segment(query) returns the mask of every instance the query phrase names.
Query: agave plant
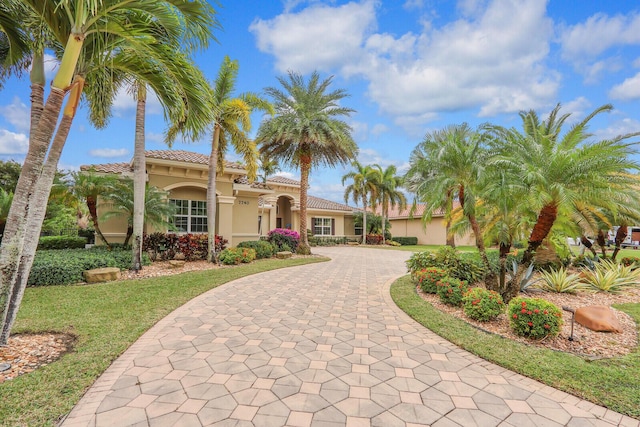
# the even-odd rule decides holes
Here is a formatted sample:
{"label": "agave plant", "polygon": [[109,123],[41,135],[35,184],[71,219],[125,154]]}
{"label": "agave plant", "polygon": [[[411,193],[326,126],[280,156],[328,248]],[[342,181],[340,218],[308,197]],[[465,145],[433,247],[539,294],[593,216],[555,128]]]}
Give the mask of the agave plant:
{"label": "agave plant", "polygon": [[541,272],[542,281],[539,287],[544,290],[559,293],[574,293],[579,290],[583,290],[587,287],[581,280],[580,276],[577,274],[570,274],[566,268],[563,267],[559,269]]}
{"label": "agave plant", "polygon": [[630,287],[637,286],[640,279],[640,270],[634,270],[631,266],[627,266],[611,261],[605,260],[598,263],[593,270],[585,270],[583,279],[592,291],[601,292],[619,293]]}
{"label": "agave plant", "polygon": [[[532,262],[529,266],[520,279],[518,285],[520,292],[524,292],[542,279],[533,280],[534,266]],[[516,280],[518,267],[517,261],[513,260],[511,270],[508,271],[511,281]]]}

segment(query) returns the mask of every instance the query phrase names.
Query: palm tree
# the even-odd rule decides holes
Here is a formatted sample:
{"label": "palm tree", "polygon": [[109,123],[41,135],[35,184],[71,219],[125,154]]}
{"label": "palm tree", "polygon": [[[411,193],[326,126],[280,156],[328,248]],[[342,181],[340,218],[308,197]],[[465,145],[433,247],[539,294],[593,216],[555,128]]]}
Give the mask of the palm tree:
{"label": "palm tree", "polygon": [[445,210],[445,218],[450,220],[453,210],[453,200],[458,199],[462,213],[474,234],[476,245],[486,266],[490,265],[486,252],[483,233],[478,222],[476,212],[477,193],[479,192],[478,184],[484,171],[483,164],[486,154],[479,135],[465,123],[461,125],[452,125],[438,131],[428,133],[420,144],[413,151],[410,158],[410,167],[404,179],[406,188],[416,194],[417,200],[425,205],[423,220],[430,221],[434,213]]}
{"label": "palm tree", "polygon": [[339,117],[348,116],[355,110],[340,106],[339,102],[349,95],[342,89],[326,92],[332,81],[332,77],[321,81],[318,72],[313,72],[307,83],[301,75],[290,71],[287,78],[281,77],[277,78],[284,89],[270,87],[266,89],[267,94],[273,98],[277,115],[264,121],[259,128],[256,140],[261,145],[261,152],[286,164],[300,169],[301,178],[300,193],[300,230],[301,241],[297,251],[301,253],[310,253],[307,234],[307,193],[311,168],[324,165],[333,167],[338,164],[345,164],[356,157],[358,149],[351,135],[351,127]]}
{"label": "palm tree", "polygon": [[[10,7],[0,13],[7,13],[10,22],[33,37],[32,96],[30,143],[12,205],[0,255],[2,274],[0,278],[0,304],[3,310],[0,344],[5,343],[20,303],[37,244],[37,239],[44,216],[44,209],[57,164],[84,88],[84,76],[79,73],[83,65],[90,65],[100,51],[102,58],[115,57],[120,52],[128,53],[130,58],[152,60],[153,46],[158,44],[161,27],[168,34],[181,34],[177,31],[186,21],[180,17],[188,14],[190,26],[196,21],[209,25],[213,9],[205,0],[186,2],[179,0],[165,0],[154,2],[133,2],[122,0],[90,0],[47,2],[36,0],[10,0],[7,4],[31,11],[17,16]],[[43,61],[45,45],[50,46],[59,54],[60,66],[53,80],[46,105],[43,101],[45,79]],[[58,126],[58,121],[63,101],[67,94],[71,95]],[[128,48],[133,48],[138,54],[133,56]],[[17,23],[35,23],[31,27]],[[159,25],[149,25],[150,21]]]}
{"label": "palm tree", "polygon": [[[608,140],[591,141],[592,134],[587,131],[589,122],[600,113],[611,111],[612,106],[606,105],[599,107],[564,134],[561,129],[571,114],[560,115],[560,105],[556,105],[546,120],[541,121],[533,110],[519,113],[523,123],[523,131],[494,127],[492,131],[497,145],[497,154],[490,164],[502,168],[512,176],[510,182],[520,182],[519,197],[527,202],[532,210],[536,212],[536,220],[531,231],[515,283],[519,283],[520,277],[532,262],[535,252],[549,234],[559,215],[566,214],[581,202],[610,209],[629,196],[611,198],[615,193],[628,195],[638,187],[638,177],[630,172],[639,170],[639,164],[632,158],[638,151],[626,140],[640,133],[621,135]],[[513,285],[510,293],[515,296],[518,291]]]}
{"label": "palm tree", "polygon": [[222,173],[224,169],[224,158],[230,144],[243,157],[249,180],[255,180],[257,172],[257,160],[258,154],[255,142],[248,137],[248,133],[251,129],[251,114],[256,110],[261,110],[273,114],[273,108],[271,104],[254,93],[245,93],[236,98],[232,97],[235,87],[239,67],[237,61],[232,61],[229,57],[225,57],[215,81],[212,102],[215,110],[210,119],[213,127],[208,179],[207,196],[208,257],[208,262],[217,262],[217,255],[215,242],[216,216],[216,178],[218,172]]}
{"label": "palm tree", "polygon": [[353,170],[346,173],[342,178],[342,186],[349,180],[352,182],[345,188],[344,199],[346,204],[350,196],[356,204],[362,203],[363,208],[362,225],[363,234],[362,239],[362,245],[366,244],[367,232],[367,209],[370,201],[377,197],[377,188],[374,182],[374,170],[370,165],[364,166],[356,160],[352,161]]}
{"label": "palm tree", "polygon": [[[109,210],[102,215],[102,220],[108,220],[112,218],[126,218],[128,226],[126,235],[123,245],[127,246],[133,234],[133,226],[135,205],[134,196],[134,182],[130,179],[124,179],[111,188],[110,192],[103,195],[105,205]],[[172,227],[171,220],[175,214],[175,205],[171,204],[169,200],[169,193],[152,186],[145,186],[144,222],[149,225],[157,229],[167,229]]]}
{"label": "palm tree", "polygon": [[72,173],[73,182],[71,190],[74,195],[79,199],[85,201],[94,229],[102,241],[109,247],[109,243],[104,236],[100,228],[97,212],[97,208],[98,198],[112,189],[117,181],[117,178],[111,175],[100,175],[95,172],[95,168],[90,170]]}
{"label": "palm tree", "polygon": [[388,218],[389,208],[398,206],[400,210],[406,208],[406,199],[403,193],[398,190],[403,181],[402,177],[396,175],[397,169],[393,164],[384,169],[380,165],[376,165],[374,176],[374,184],[376,187],[377,201],[374,201],[374,204],[381,203],[382,238],[383,244],[385,243],[386,225],[385,218]]}
{"label": "palm tree", "polygon": [[266,184],[268,177],[273,175],[281,170],[277,160],[271,159],[263,154],[259,158],[260,165],[259,168],[262,172],[260,176],[263,184]]}

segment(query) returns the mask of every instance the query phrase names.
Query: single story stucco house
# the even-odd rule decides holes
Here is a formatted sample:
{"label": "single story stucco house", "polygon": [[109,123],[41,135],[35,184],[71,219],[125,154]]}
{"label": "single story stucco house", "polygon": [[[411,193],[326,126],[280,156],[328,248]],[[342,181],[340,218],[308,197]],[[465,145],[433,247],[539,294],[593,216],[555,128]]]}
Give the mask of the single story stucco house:
{"label": "single story stucco house", "polygon": [[[299,229],[300,219],[300,182],[288,178],[277,176],[262,182],[248,183],[244,167],[240,163],[225,162],[224,173],[217,175],[217,188],[216,233],[229,241],[229,246],[234,246],[243,241],[257,240],[275,228]],[[208,233],[206,213],[206,199],[208,175],[208,156],[193,152],[178,150],[152,150],[146,152],[146,171],[148,184],[169,192],[169,199],[178,206],[178,211],[172,221],[179,233]],[[307,207],[307,224],[315,236],[347,237],[355,240],[358,230],[354,226],[353,215],[354,207],[315,197],[309,195]],[[113,243],[123,242],[126,234],[127,224],[125,218],[114,218],[101,224],[101,229],[106,238]],[[133,177],[133,161],[126,163],[95,164],[82,166],[81,170],[93,169],[98,173]],[[145,225],[145,232],[166,231],[149,229]],[[98,215],[102,215],[100,203]]]}

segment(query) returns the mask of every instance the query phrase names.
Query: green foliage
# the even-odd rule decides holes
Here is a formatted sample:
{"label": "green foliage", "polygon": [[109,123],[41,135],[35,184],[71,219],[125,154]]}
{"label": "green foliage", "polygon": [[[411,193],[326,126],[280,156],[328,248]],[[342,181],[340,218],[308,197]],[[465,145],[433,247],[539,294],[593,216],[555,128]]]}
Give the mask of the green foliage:
{"label": "green foliage", "polygon": [[597,262],[598,261],[593,258],[588,256],[583,255],[579,255],[574,258],[573,259],[571,263],[574,267],[581,267],[590,269],[594,269],[595,267],[595,262]]}
{"label": "green foliage", "polygon": [[585,287],[578,274],[569,274],[567,270],[568,269],[562,268],[556,270],[544,271],[541,272],[542,281],[539,287],[544,290],[559,293],[574,293],[580,290],[584,290]]}
{"label": "green foliage", "polygon": [[560,308],[545,300],[538,298],[532,298],[516,297],[510,301],[508,311],[511,327],[517,335],[523,336],[534,339],[541,339],[547,336],[555,336],[559,334],[561,325],[563,324],[562,313]]}
{"label": "green foliage", "polygon": [[269,258],[273,257],[275,253],[275,249],[273,245],[266,241],[261,240],[257,241],[248,241],[242,242],[237,245],[238,248],[250,248],[255,250],[256,254],[256,259],[260,259]]}
{"label": "green foliage", "polygon": [[640,258],[636,257],[628,257],[628,256],[620,259],[620,264],[624,265],[625,266],[630,266],[635,269],[637,269],[640,265]]}
{"label": "green foliage", "polygon": [[409,272],[414,280],[417,272],[428,267],[432,267],[436,266],[435,255],[428,251],[419,252],[413,253],[410,257],[406,262],[408,272]]}
{"label": "green foliage", "polygon": [[295,252],[297,248],[300,241],[300,237],[298,232],[293,230],[277,228],[270,231],[267,238],[270,243],[275,247],[277,252],[286,251]]}
{"label": "green foliage", "polygon": [[333,246],[347,243],[347,238],[344,236],[309,236],[308,238],[310,246]]}
{"label": "green foliage", "polygon": [[618,293],[623,291],[628,288],[637,286],[640,276],[640,269],[636,269],[632,266],[627,266],[610,261],[603,260],[595,265],[594,270],[587,270],[584,272],[583,279],[591,290],[602,292]]}
{"label": "green foliage", "polygon": [[73,249],[84,248],[87,241],[86,237],[63,236],[45,236],[40,238],[38,244],[38,250],[50,250]]}
{"label": "green foliage", "polygon": [[220,262],[226,265],[237,265],[241,263],[249,263],[256,259],[256,252],[253,248],[249,248],[231,247],[233,248],[228,248],[220,252],[219,258]]}
{"label": "green foliage", "polygon": [[414,278],[418,283],[424,292],[433,294],[437,293],[437,283],[443,279],[448,276],[447,271],[443,269],[435,267],[427,267],[427,268],[420,270],[416,273]]}
{"label": "green foliage", "polygon": [[[84,282],[83,272],[90,269],[106,267],[117,267],[121,269],[129,269],[131,262],[131,252],[127,250],[109,250],[105,248],[97,247],[89,249],[69,249],[64,251],[56,250],[39,250],[36,254],[28,281],[28,286],[39,286],[62,285]],[[143,253],[143,265],[150,265],[150,259]]]}
{"label": "green foliage", "polygon": [[475,287],[466,292],[463,297],[463,305],[465,315],[472,319],[483,322],[489,321],[494,319],[504,311],[505,306],[501,295],[494,291],[488,290],[483,288]]}
{"label": "green foliage", "polygon": [[456,306],[462,306],[463,296],[468,290],[467,282],[451,277],[446,277],[437,282],[437,293],[441,301],[447,305]]}
{"label": "green foliage", "polygon": [[[533,275],[535,266],[532,262],[523,274],[518,285],[521,292],[525,291],[530,287],[537,283],[540,280],[533,280]],[[519,264],[514,260],[512,260],[511,269],[507,271],[511,277],[511,281],[516,280]]]}
{"label": "green foliage", "polygon": [[400,244],[402,243],[397,242],[393,240],[386,240],[386,244],[390,246],[397,247],[403,246]]}
{"label": "green foliage", "polygon": [[[150,234],[143,235],[143,252],[147,252],[152,260],[173,260],[177,253],[182,253],[187,261],[199,260],[203,260],[207,259],[208,251],[208,234],[190,234],[179,235],[172,233],[167,233],[158,232]],[[215,235],[215,243],[217,252],[224,250],[228,241],[221,236]]]}
{"label": "green foliage", "polygon": [[378,245],[382,244],[383,240],[383,238],[382,234],[368,234],[366,237],[366,243],[369,245]]}
{"label": "green foliage", "polygon": [[404,246],[409,245],[417,245],[418,243],[418,238],[416,237],[402,237],[396,236],[392,238],[392,240],[399,243]]}
{"label": "green foliage", "polygon": [[2,189],[7,193],[13,193],[17,185],[18,180],[21,172],[21,165],[12,159],[8,161],[0,161],[0,189]]}

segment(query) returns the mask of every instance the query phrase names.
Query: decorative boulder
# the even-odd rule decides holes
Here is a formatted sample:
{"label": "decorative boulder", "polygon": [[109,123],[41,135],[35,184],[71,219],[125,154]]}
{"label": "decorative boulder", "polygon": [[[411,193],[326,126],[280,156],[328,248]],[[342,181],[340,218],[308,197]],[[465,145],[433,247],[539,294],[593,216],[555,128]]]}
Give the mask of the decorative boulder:
{"label": "decorative boulder", "polygon": [[282,252],[277,252],[276,257],[279,259],[284,259],[291,258],[292,256],[292,252],[288,251],[280,251]]}
{"label": "decorative boulder", "polygon": [[575,321],[589,329],[600,332],[609,332],[622,333],[622,326],[616,317],[612,309],[607,306],[589,306],[576,309],[575,314]]}
{"label": "decorative boulder", "polygon": [[120,269],[116,267],[104,267],[106,268],[101,268],[84,271],[83,273],[86,283],[98,283],[111,281],[120,279]]}
{"label": "decorative boulder", "polygon": [[170,260],[168,263],[168,268],[171,269],[179,269],[184,267],[185,263],[185,261],[183,260]]}

